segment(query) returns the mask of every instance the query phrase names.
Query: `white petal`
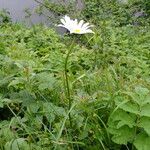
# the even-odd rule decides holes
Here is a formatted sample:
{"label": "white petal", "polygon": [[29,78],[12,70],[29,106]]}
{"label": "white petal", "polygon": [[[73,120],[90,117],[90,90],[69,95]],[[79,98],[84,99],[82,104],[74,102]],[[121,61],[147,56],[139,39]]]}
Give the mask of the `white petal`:
{"label": "white petal", "polygon": [[81,20],[78,25],[81,29],[82,27],[82,26],[84,22],[85,21]]}
{"label": "white petal", "polygon": [[82,27],[84,28],[88,26],[89,24],[90,23],[85,23],[85,25],[84,23]]}
{"label": "white petal", "polygon": [[69,22],[70,22],[71,18],[70,20],[70,16],[69,18],[66,14],[64,18],[66,23]]}
{"label": "white petal", "polygon": [[90,25],[85,28],[87,29],[93,27],[93,25]]}
{"label": "white petal", "polygon": [[74,33],[75,34],[82,34],[91,33],[95,33],[89,28],[93,26],[91,25],[87,22],[88,23],[84,23],[84,21],[82,20],[79,21],[79,23],[77,19],[72,20],[71,18],[70,20],[70,17],[66,15],[61,19],[60,20],[62,24],[60,24],[57,26],[63,27],[70,31],[70,34]]}
{"label": "white petal", "polygon": [[76,25],[77,27],[78,22],[76,18],[74,21],[73,19],[74,27]]}
{"label": "white petal", "polygon": [[61,27],[66,27],[62,24],[59,24],[56,26]]}
{"label": "white petal", "polygon": [[90,29],[86,30],[85,29],[85,33],[93,33],[94,35],[94,32]]}
{"label": "white petal", "polygon": [[65,25],[66,21],[64,19],[60,19],[61,23]]}
{"label": "white petal", "polygon": [[65,28],[70,31],[70,27],[69,29],[67,26],[60,24],[56,26]]}

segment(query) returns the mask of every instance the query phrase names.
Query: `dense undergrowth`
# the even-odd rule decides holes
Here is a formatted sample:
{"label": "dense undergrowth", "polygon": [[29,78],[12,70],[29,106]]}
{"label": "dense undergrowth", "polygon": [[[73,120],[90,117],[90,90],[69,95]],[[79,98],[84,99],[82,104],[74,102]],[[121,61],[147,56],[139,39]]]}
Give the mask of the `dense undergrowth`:
{"label": "dense undergrowth", "polygon": [[[113,13],[114,17],[110,17],[101,10],[97,8],[97,3],[102,3],[102,1],[86,1],[87,6],[81,16],[85,15],[86,19],[90,19],[95,25],[94,30],[96,34],[92,35],[75,36],[73,35],[58,35],[54,30],[44,26],[35,26],[28,28],[18,24],[9,23],[1,23],[0,28],[0,150],[69,150],[149,150],[150,144],[150,28],[148,24],[148,9],[142,5],[146,3],[134,3],[133,11],[140,6],[147,15],[139,17],[137,20],[133,17],[126,21],[127,14],[122,18],[122,12]],[[68,69],[70,92],[71,98],[73,102],[71,107],[68,111],[68,102],[64,72],[65,59],[71,43],[74,38],[74,46],[68,62]],[[111,7],[118,11],[118,4],[111,3]],[[121,7],[127,10],[132,9],[126,5]],[[110,10],[107,4],[103,3],[103,7]],[[72,124],[70,127],[69,116],[70,112]]]}

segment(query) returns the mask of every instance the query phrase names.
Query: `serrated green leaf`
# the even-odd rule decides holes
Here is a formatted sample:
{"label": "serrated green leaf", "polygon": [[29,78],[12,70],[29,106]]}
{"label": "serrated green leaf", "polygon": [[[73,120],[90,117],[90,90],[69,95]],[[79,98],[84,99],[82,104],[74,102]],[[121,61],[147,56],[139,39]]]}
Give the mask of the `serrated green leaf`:
{"label": "serrated green leaf", "polygon": [[148,94],[149,92],[150,91],[146,88],[140,87],[142,86],[138,86],[135,88],[135,92],[139,95],[143,95],[143,96]]}
{"label": "serrated green leaf", "polygon": [[136,96],[135,101],[141,106],[147,103],[150,103],[150,99],[149,90],[147,88],[143,88],[143,87],[138,86],[135,88]]}
{"label": "serrated green leaf", "polygon": [[124,126],[116,130],[116,132],[113,136],[112,139],[115,143],[120,144],[125,144],[125,146],[128,142],[132,141],[134,133],[134,128],[129,128],[128,126]]}
{"label": "serrated green leaf", "polygon": [[145,104],[141,109],[140,115],[143,116],[145,116],[150,117],[150,104]]}
{"label": "serrated green leaf", "polygon": [[42,90],[49,89],[53,89],[55,85],[56,81],[55,77],[51,74],[45,72],[38,74],[37,79],[38,77],[39,83],[38,89],[42,91]]}
{"label": "serrated green leaf", "polygon": [[136,118],[136,115],[132,114],[129,114],[123,110],[119,109],[113,113],[111,117],[111,121],[112,121],[116,122],[117,120],[117,124],[118,123],[116,127],[119,128],[125,125],[127,125],[131,128],[134,126]]}
{"label": "serrated green leaf", "polygon": [[21,150],[19,149],[24,150],[29,150],[30,147],[29,146],[25,140],[24,138],[17,138],[19,139],[11,140],[11,141],[6,143],[5,146],[5,150]]}
{"label": "serrated green leaf", "polygon": [[38,88],[41,92],[42,91],[46,89],[53,89],[54,85],[54,82],[50,82],[46,83],[43,83],[39,84]]}
{"label": "serrated green leaf", "polygon": [[150,118],[148,117],[142,117],[140,120],[139,125],[138,123],[138,127],[140,127],[144,129],[146,133],[150,136]]}
{"label": "serrated green leaf", "polygon": [[49,122],[50,120],[50,122],[54,121],[55,117],[58,116],[65,116],[65,110],[61,107],[55,106],[54,104],[47,102],[48,103],[44,103],[43,107],[43,111],[44,111],[46,116]]}
{"label": "serrated green leaf", "polygon": [[6,98],[2,98],[2,96],[0,96],[0,108],[3,108],[4,105],[12,102],[11,100]]}
{"label": "serrated green leaf", "polygon": [[150,136],[148,136],[148,135],[144,133],[140,133],[136,138],[133,144],[134,144],[134,145],[137,149],[138,150],[149,150],[150,148]]}
{"label": "serrated green leaf", "polygon": [[35,101],[35,97],[34,93],[31,93],[27,90],[22,90],[18,93],[17,94],[17,95],[13,97],[13,94],[12,97],[13,99],[17,99],[18,101],[23,102],[23,105],[26,106],[30,105],[32,103],[37,102]]}
{"label": "serrated green leaf", "polygon": [[25,83],[25,80],[23,78],[19,77],[17,78],[16,78],[9,83],[8,87],[17,85],[21,83],[21,84]]}
{"label": "serrated green leaf", "polygon": [[36,103],[37,102],[33,103],[34,102],[30,103],[28,107],[29,111],[33,113],[37,113],[40,107],[40,104]]}
{"label": "serrated green leaf", "polygon": [[8,141],[12,139],[13,137],[14,139],[14,133],[10,130],[8,126],[10,124],[7,122],[2,122],[3,124],[1,127],[0,133],[0,137],[3,137],[4,139],[4,140]]}
{"label": "serrated green leaf", "polygon": [[44,103],[43,108],[43,112],[44,110],[45,115],[50,123],[54,121],[56,114],[55,115],[55,110],[53,106],[53,104],[49,103]]}
{"label": "serrated green leaf", "polygon": [[129,101],[121,105],[118,104],[120,103],[117,103],[118,107],[124,110],[124,111],[136,114],[139,114],[139,108],[138,104],[133,103],[135,102]]}
{"label": "serrated green leaf", "polygon": [[[150,103],[150,99],[149,90],[146,88],[142,88],[144,87],[137,86],[135,89],[135,93],[133,92],[128,91],[130,92],[122,92],[127,95],[131,98],[132,102],[139,105],[140,106],[144,105],[145,104]],[[118,102],[117,100],[116,102]]]}
{"label": "serrated green leaf", "polygon": [[2,80],[0,77],[0,86],[6,85],[7,84],[13,79],[13,75],[9,75],[11,76],[3,77],[2,76]]}

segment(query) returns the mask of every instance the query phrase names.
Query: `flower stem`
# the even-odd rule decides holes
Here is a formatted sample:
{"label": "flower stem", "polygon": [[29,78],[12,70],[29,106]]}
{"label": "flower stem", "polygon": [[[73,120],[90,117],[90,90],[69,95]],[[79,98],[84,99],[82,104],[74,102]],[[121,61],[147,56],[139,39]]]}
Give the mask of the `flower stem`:
{"label": "flower stem", "polygon": [[[71,44],[68,52],[65,60],[65,74],[66,88],[67,92],[66,93],[67,98],[69,102],[68,106],[68,110],[70,110],[72,103],[71,94],[70,93],[70,89],[68,75],[68,63],[69,57],[72,51],[74,44],[74,39]],[[72,123],[71,114],[70,113],[68,114],[69,116],[70,127],[72,128]]]}

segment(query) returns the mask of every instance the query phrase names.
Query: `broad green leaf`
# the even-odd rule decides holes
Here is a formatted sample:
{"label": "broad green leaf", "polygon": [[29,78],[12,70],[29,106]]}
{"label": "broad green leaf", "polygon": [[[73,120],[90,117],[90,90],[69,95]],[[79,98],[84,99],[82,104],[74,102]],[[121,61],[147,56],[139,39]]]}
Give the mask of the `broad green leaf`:
{"label": "broad green leaf", "polygon": [[135,92],[139,95],[144,95],[142,96],[148,95],[149,91],[147,88],[144,88],[140,86],[138,86],[135,88]]}
{"label": "broad green leaf", "polygon": [[25,80],[23,78],[19,77],[17,78],[16,78],[9,83],[8,87],[13,86],[20,84],[24,84],[25,82]]}
{"label": "broad green leaf", "polygon": [[7,104],[13,101],[9,100],[11,99],[3,98],[0,94],[0,108],[3,108],[5,104]]}
{"label": "broad green leaf", "polygon": [[19,138],[17,139],[11,140],[11,141],[6,143],[5,146],[5,150],[30,150],[30,148],[28,144],[27,143],[24,138]]}
{"label": "broad green leaf", "polygon": [[134,133],[134,128],[129,128],[128,126],[124,126],[116,130],[116,132],[113,136],[112,139],[115,143],[120,144],[125,144],[125,146],[128,142],[132,141]]}
{"label": "broad green leaf", "polygon": [[143,116],[145,116],[150,117],[150,104],[145,104],[141,109],[140,115]]}
{"label": "broad green leaf", "polygon": [[137,102],[140,106],[141,106],[145,104],[150,103],[150,99],[149,90],[147,88],[143,88],[143,87],[138,86],[135,88],[136,94],[135,102],[136,100]]}
{"label": "broad green leaf", "polygon": [[117,124],[118,123],[116,127],[119,128],[125,125],[127,125],[131,128],[134,126],[136,118],[136,115],[129,113],[129,114],[126,112],[120,109],[117,110],[117,111],[113,113],[111,117],[111,121],[115,121],[116,122],[117,120]]}
{"label": "broad green leaf", "polygon": [[2,76],[2,80],[0,77],[0,86],[7,85],[10,81],[11,83],[12,78],[13,80],[13,75],[9,75],[11,76],[3,77]]}
{"label": "broad green leaf", "polygon": [[61,107],[55,106],[54,104],[47,102],[48,103],[44,103],[43,107],[43,111],[44,111],[46,116],[48,120],[48,121],[53,122],[56,117],[59,116],[60,117],[61,116],[65,116],[65,110]]}
{"label": "broad green leaf", "polygon": [[145,104],[150,103],[150,99],[149,90],[147,88],[143,88],[139,86],[138,85],[135,89],[135,92],[129,92],[131,91],[126,92],[122,92],[127,95],[132,99],[130,101],[134,102],[134,103],[139,105],[140,106],[144,105]]}
{"label": "broad green leaf", "polygon": [[[2,137],[7,141],[11,140],[14,136],[14,133],[9,129],[8,124],[4,125],[1,126],[0,135]],[[4,123],[6,123],[5,121]]]}
{"label": "broad green leaf", "polygon": [[[117,101],[116,104],[119,108],[123,109],[124,111],[126,111],[126,112],[130,112],[130,113],[139,114],[139,107],[138,104],[135,104],[133,101],[129,101],[123,104],[121,104],[122,103]],[[121,104],[121,105],[120,104]]]}
{"label": "broad green leaf", "polygon": [[137,136],[133,144],[134,144],[137,149],[138,150],[150,150],[150,136],[148,136],[148,135],[144,133],[141,133],[138,135]]}
{"label": "broad green leaf", "polygon": [[144,129],[146,133],[150,136],[150,117],[142,117],[140,120],[139,125],[138,123],[138,127],[140,127]]}
{"label": "broad green leaf", "polygon": [[26,107],[30,110],[29,111],[33,113],[37,113],[40,107],[40,106],[41,105],[36,102],[33,103],[32,101],[31,105],[30,103],[28,107]]}
{"label": "broad green leaf", "polygon": [[35,97],[34,93],[31,93],[27,90],[20,90],[20,92],[16,94],[18,95],[14,96],[12,94],[13,99],[17,99],[18,101],[22,102],[24,106],[28,106],[32,103],[37,102],[35,101]]}
{"label": "broad green leaf", "polygon": [[53,74],[49,74],[49,73],[44,72],[39,74],[38,74],[37,78],[39,82],[39,87],[38,85],[39,90],[42,90],[40,91],[47,89],[53,89],[55,85],[56,81],[55,76],[54,78]]}
{"label": "broad green leaf", "polygon": [[53,89],[54,85],[53,87],[54,82],[52,81],[49,82],[45,83],[47,82],[43,83],[41,83],[38,88],[39,88],[40,91],[42,91],[46,89]]}
{"label": "broad green leaf", "polygon": [[43,107],[43,111],[45,115],[50,123],[53,122],[56,116],[54,105],[50,103],[44,103]]}

